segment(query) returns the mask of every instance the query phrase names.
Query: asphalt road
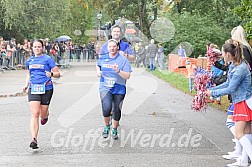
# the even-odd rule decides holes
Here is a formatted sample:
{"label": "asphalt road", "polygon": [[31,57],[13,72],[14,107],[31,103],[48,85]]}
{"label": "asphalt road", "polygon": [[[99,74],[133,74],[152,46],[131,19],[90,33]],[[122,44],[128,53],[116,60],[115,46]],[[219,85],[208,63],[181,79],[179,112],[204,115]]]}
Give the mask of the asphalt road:
{"label": "asphalt road", "polygon": [[[127,82],[128,90],[123,107],[123,113],[119,129],[119,140],[115,141],[110,138],[105,140],[101,136],[103,124],[98,88],[98,79],[96,75],[94,63],[76,63],[68,70],[63,70],[63,77],[55,81],[55,89],[52,101],[51,100],[49,122],[44,126],[40,126],[38,141],[39,150],[32,150],[29,146],[31,139],[29,127],[30,113],[28,106],[27,96],[7,97],[0,97],[0,125],[1,129],[0,142],[0,166],[9,167],[58,166],[58,167],[81,166],[100,166],[104,167],[108,166],[125,167],[131,166],[176,167],[222,167],[231,162],[224,160],[221,156],[227,152],[233,150],[232,136],[225,126],[226,117],[226,113],[210,107],[203,113],[194,112],[190,108],[192,97],[177,90],[168,84],[142,69],[133,69],[132,78]],[[21,91],[25,78],[26,71],[8,71],[0,74],[0,95],[10,95]]]}

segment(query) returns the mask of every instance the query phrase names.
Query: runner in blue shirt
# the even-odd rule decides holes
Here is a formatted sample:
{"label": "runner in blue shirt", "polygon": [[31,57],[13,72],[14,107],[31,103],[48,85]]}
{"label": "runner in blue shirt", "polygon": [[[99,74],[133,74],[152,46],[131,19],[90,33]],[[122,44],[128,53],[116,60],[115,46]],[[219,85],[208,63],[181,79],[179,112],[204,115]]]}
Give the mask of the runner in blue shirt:
{"label": "runner in blue shirt", "polygon": [[[119,53],[124,56],[130,61],[134,61],[135,59],[135,55],[134,50],[128,43],[123,41],[123,40],[119,39],[121,38],[122,30],[120,26],[118,25],[113,25],[115,26],[111,27],[111,33],[112,39],[115,39],[118,43],[119,41]],[[108,43],[104,43],[106,44],[103,44],[99,54],[101,56],[105,55],[109,53],[108,48]],[[111,111],[111,115],[112,117],[112,113]],[[112,124],[112,122],[109,123]]]}
{"label": "runner in blue shirt", "polygon": [[[117,130],[118,125],[119,127],[119,123],[121,116],[121,110],[123,102],[126,92],[126,80],[129,79],[132,71],[130,64],[126,57],[125,57],[118,53],[119,47],[119,43],[114,39],[110,39],[108,42],[108,48],[109,54],[104,55],[100,57],[97,63],[97,76],[100,77],[100,86],[99,88],[103,114],[105,126],[102,135],[105,138],[107,138],[110,130],[110,124],[109,126],[110,118],[110,112],[112,111],[113,115],[112,128],[113,126],[112,133],[112,139],[118,139]],[[112,107],[113,104],[113,109]]]}
{"label": "runner in blue shirt", "polygon": [[31,116],[30,126],[32,138],[32,143],[31,141],[30,146],[33,150],[38,148],[37,143],[37,139],[39,127],[38,119],[39,121],[39,115],[41,118],[41,124],[44,125],[48,120],[48,116],[49,114],[48,110],[49,106],[53,93],[53,85],[50,77],[60,78],[60,73],[57,66],[56,67],[54,60],[50,56],[43,54],[43,41],[39,40],[35,40],[33,43],[33,49],[34,55],[29,58],[26,63],[26,66],[28,70],[25,85],[22,90],[25,91],[28,89],[28,96],[29,106],[31,111],[32,117]]}
{"label": "runner in blue shirt", "polygon": [[[119,51],[120,49],[119,53],[127,58],[131,61],[134,61],[135,59],[134,51],[128,43],[121,40],[120,39],[122,31],[121,33],[121,27],[117,25],[116,25],[111,28],[111,33],[112,39],[114,39],[118,42],[120,43]],[[104,43],[102,47],[99,54],[101,55],[99,56],[105,55],[109,53],[108,48],[108,43]]]}

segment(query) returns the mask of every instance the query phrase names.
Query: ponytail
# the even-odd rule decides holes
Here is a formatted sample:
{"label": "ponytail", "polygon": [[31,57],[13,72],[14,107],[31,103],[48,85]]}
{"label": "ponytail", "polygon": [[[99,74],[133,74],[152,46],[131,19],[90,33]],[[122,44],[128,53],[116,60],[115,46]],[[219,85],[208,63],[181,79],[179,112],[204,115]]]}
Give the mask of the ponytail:
{"label": "ponytail", "polygon": [[241,49],[242,45],[239,43],[238,42],[235,46],[235,56],[234,57],[235,65],[238,65],[242,63],[243,58]]}
{"label": "ponytail", "polygon": [[242,63],[243,58],[242,54],[243,55],[242,51],[243,45],[236,41],[233,41],[233,43],[227,43],[223,45],[223,49],[225,53],[229,52],[234,59],[234,63],[236,66]]}

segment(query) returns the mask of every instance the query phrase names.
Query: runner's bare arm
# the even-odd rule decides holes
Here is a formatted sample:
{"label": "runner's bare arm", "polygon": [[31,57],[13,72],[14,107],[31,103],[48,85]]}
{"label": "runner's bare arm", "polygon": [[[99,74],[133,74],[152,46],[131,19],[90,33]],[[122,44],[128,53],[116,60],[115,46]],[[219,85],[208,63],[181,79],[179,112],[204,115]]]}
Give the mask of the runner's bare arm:
{"label": "runner's bare arm", "polygon": [[133,55],[127,55],[128,60],[130,61],[134,61],[136,57]]}
{"label": "runner's bare arm", "polygon": [[130,54],[128,54],[122,51],[119,51],[120,54],[124,56],[130,61],[134,61],[135,60],[135,56]]}
{"label": "runner's bare arm", "polygon": [[27,72],[25,84],[23,88],[21,89],[25,92],[26,91],[29,85],[30,81],[30,72],[28,69]]}
{"label": "runner's bare arm", "polygon": [[97,73],[97,77],[101,77],[102,72],[100,68],[100,66],[96,66]]}
{"label": "runner's bare arm", "polygon": [[57,66],[54,67],[54,69],[53,67],[51,72],[46,72],[46,76],[49,77],[51,77],[60,78],[60,74],[59,70]]}
{"label": "runner's bare arm", "polygon": [[119,69],[117,65],[114,65],[113,67],[116,72],[123,78],[125,79],[129,79],[131,74],[130,72],[126,72]]}
{"label": "runner's bare arm", "polygon": [[126,72],[121,70],[119,70],[117,71],[120,76],[125,79],[129,79],[131,75],[131,73],[130,72]]}

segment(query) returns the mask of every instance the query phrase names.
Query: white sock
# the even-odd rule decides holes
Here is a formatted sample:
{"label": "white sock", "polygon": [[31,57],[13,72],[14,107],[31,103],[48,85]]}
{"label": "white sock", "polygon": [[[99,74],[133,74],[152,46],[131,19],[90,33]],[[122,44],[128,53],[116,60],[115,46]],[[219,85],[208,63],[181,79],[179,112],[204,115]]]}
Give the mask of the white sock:
{"label": "white sock", "polygon": [[227,127],[231,132],[235,137],[235,122],[231,119],[227,118],[226,121],[226,125]]}
{"label": "white sock", "polygon": [[235,126],[230,127],[229,129],[234,136],[235,136]]}
{"label": "white sock", "polygon": [[[243,149],[241,158],[242,162],[248,162],[248,155],[247,154]],[[252,134],[245,134],[245,135],[250,141],[251,143],[252,139]]]}
{"label": "white sock", "polygon": [[[229,119],[227,118],[226,124],[229,129],[234,136],[235,136],[235,126],[231,123],[233,122],[232,119]],[[235,140],[235,151],[237,154],[238,155],[242,155],[242,147],[240,143],[236,138]]]}
{"label": "white sock", "polygon": [[236,138],[235,145],[235,151],[237,154],[238,155],[242,155],[243,150],[242,147],[242,146],[238,140]]}
{"label": "white sock", "polygon": [[245,134],[250,141],[252,144],[252,134]]}
{"label": "white sock", "polygon": [[[247,156],[244,154],[247,154],[251,160],[252,158],[252,145],[249,139],[250,138],[249,135],[245,135],[239,139],[240,145],[241,143],[243,150],[246,152],[241,155],[243,156]],[[247,158],[245,157],[241,157],[245,159]]]}

